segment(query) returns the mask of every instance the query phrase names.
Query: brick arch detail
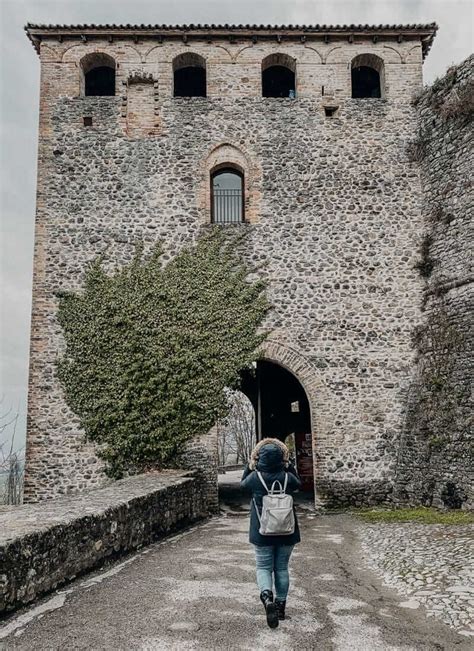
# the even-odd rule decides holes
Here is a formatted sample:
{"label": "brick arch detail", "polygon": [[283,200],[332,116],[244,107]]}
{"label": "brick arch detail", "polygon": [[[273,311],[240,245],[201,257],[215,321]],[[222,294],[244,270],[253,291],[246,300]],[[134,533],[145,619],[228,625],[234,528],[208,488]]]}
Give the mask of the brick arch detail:
{"label": "brick arch detail", "polygon": [[266,70],[268,67],[275,66],[282,66],[287,68],[296,74],[297,64],[297,60],[292,56],[286,53],[280,51],[276,51],[271,53],[264,57],[261,63],[262,71]]}
{"label": "brick arch detail", "polygon": [[61,52],[43,43],[40,43],[40,54],[42,62],[48,62],[61,63]]}
{"label": "brick arch detail", "polygon": [[[398,57],[397,63],[405,63],[405,62],[404,58],[398,49],[392,46],[386,45],[383,46],[384,54],[387,53],[385,51],[395,52],[394,53],[399,56]],[[395,63],[395,61],[385,60],[385,63]]]}
{"label": "brick arch detail", "polygon": [[67,48],[63,53],[61,61],[64,63],[66,62],[79,64],[80,60],[86,55],[91,54],[106,54],[112,58],[118,63],[122,64],[129,63],[135,64],[140,63],[142,58],[140,53],[133,45],[124,45],[119,48],[106,43],[94,45],[88,44],[83,44],[73,45]]}
{"label": "brick arch detail", "polygon": [[330,408],[333,398],[330,391],[325,384],[316,367],[303,355],[289,345],[273,339],[268,339],[261,348],[261,354],[263,358],[278,363],[294,375],[304,388],[310,405],[311,423],[313,438],[313,450],[319,440],[327,438],[333,421],[329,416]]}
{"label": "brick arch detail", "polygon": [[[310,57],[305,57],[304,63],[320,63],[318,64],[324,63],[323,56],[320,51],[311,45],[305,44],[304,47],[304,54],[310,53]],[[314,54],[316,54],[318,58],[316,61]]]}
{"label": "brick arch detail", "polygon": [[413,45],[409,50],[402,55],[402,63],[419,63],[422,59],[422,47],[420,43],[416,43],[418,44]]}
{"label": "brick arch detail", "polygon": [[180,69],[187,66],[191,66],[200,67],[206,70],[207,64],[207,60],[205,56],[196,51],[192,50],[188,50],[181,53],[173,57],[172,61],[173,73]]}
{"label": "brick arch detail", "polygon": [[255,157],[244,151],[241,147],[229,142],[222,142],[213,147],[201,164],[201,176],[200,185],[197,195],[198,208],[203,215],[202,223],[209,223],[211,212],[210,178],[212,171],[218,167],[226,164],[238,166],[244,175],[245,220],[251,223],[256,223],[259,219],[261,195],[261,184],[262,174],[260,165],[256,162]]}

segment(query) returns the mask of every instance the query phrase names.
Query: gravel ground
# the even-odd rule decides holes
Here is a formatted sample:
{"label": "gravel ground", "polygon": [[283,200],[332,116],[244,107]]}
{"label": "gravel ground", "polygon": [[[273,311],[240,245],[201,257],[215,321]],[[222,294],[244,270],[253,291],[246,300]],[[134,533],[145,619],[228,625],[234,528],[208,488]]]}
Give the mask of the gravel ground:
{"label": "gravel ground", "polygon": [[415,609],[423,605],[428,616],[438,618],[466,637],[474,637],[474,525],[424,525],[411,523],[395,524],[378,523],[360,525],[358,532],[367,565],[388,585],[407,597],[405,607]]}

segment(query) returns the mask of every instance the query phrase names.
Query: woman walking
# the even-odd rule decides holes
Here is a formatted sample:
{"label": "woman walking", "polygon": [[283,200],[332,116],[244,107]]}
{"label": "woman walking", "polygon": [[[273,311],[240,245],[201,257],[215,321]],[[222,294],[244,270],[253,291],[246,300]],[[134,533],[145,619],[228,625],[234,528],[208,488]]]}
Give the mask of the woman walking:
{"label": "woman walking", "polygon": [[[289,451],[285,444],[277,439],[267,438],[259,442],[252,452],[250,461],[244,471],[240,487],[252,493],[249,541],[255,546],[257,577],[257,582],[260,592],[260,598],[265,608],[268,625],[272,628],[278,627],[279,620],[284,620],[286,603],[289,586],[289,575],[288,568],[289,560],[295,544],[300,542],[300,533],[295,511],[293,506],[295,522],[293,533],[281,535],[262,535],[259,530],[264,497],[275,482],[279,482],[287,494],[291,494],[300,488],[301,484],[295,469],[289,462]],[[275,587],[275,601],[273,590],[273,583]]]}

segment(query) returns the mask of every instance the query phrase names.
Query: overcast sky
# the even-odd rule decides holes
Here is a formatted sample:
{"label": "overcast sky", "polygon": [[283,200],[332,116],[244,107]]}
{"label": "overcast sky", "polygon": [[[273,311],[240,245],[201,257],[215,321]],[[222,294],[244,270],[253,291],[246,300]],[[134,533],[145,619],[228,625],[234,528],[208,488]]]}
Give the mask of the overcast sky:
{"label": "overcast sky", "polygon": [[0,76],[1,94],[0,113],[1,153],[0,166],[1,321],[0,396],[4,396],[4,406],[19,410],[18,446],[23,444],[25,428],[34,225],[39,79],[39,61],[22,28],[28,22],[64,24],[103,23],[253,23],[276,24],[426,23],[436,21],[440,28],[424,67],[425,82],[430,83],[437,76],[442,75],[448,66],[461,61],[472,52],[473,4],[471,0],[183,0],[172,2],[168,0],[0,0],[1,42]]}

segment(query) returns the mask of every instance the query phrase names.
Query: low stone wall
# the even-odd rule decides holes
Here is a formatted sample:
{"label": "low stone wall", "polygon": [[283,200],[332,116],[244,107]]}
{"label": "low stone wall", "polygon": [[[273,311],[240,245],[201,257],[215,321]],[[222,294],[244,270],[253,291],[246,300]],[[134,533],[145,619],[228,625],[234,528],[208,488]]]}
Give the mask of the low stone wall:
{"label": "low stone wall", "polygon": [[118,481],[106,487],[85,492],[79,495],[22,506],[0,512],[0,613],[14,609],[74,578],[79,574],[98,566],[106,559],[135,549],[205,516],[208,509],[201,481],[190,471],[166,471],[132,477]]}
{"label": "low stone wall", "polygon": [[219,509],[218,482],[218,471],[217,467],[218,461],[218,442],[216,425],[208,433],[192,439],[188,441],[182,454],[179,460],[180,467],[199,472],[202,479],[204,496],[207,502],[208,509],[210,513],[217,513]]}
{"label": "low stone wall", "polygon": [[315,485],[317,502],[326,509],[336,509],[342,507],[356,507],[380,505],[389,505],[391,502],[391,496],[393,488],[391,481],[389,479],[385,479],[366,481],[347,481],[335,479],[328,481],[322,480],[317,477]]}
{"label": "low stone wall", "polygon": [[233,464],[235,465],[219,466],[218,467],[218,474],[225,474],[226,472],[230,472],[240,470],[244,471],[245,464]]}

